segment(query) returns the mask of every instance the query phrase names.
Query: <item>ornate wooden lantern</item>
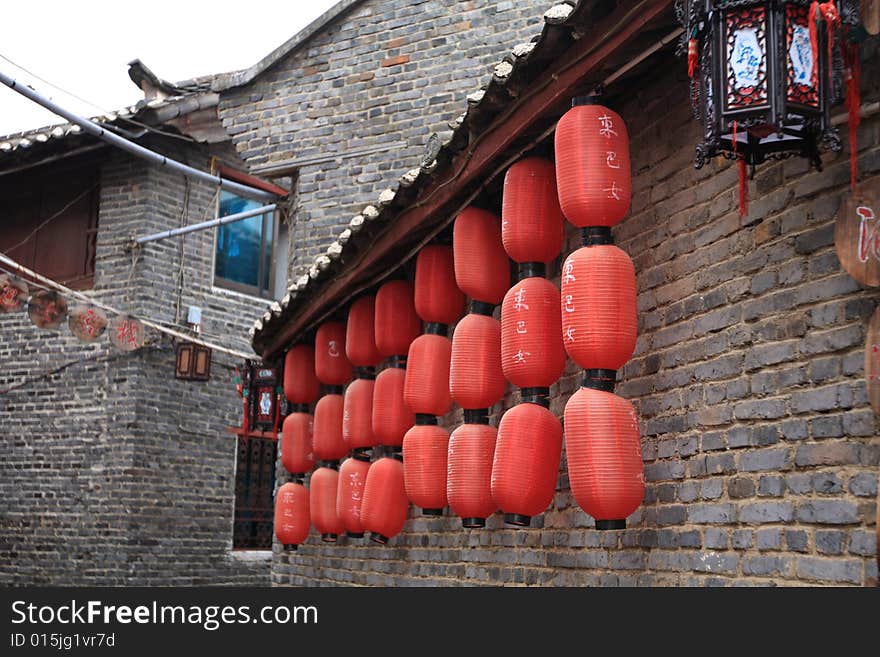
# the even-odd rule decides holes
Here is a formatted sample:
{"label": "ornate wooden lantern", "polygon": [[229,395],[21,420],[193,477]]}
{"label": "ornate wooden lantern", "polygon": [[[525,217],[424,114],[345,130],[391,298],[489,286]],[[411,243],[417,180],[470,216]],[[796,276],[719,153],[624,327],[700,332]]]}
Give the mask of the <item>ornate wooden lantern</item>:
{"label": "ornate wooden lantern", "polygon": [[699,168],[710,158],[719,155],[753,166],[769,159],[800,155],[820,167],[820,147],[841,150],[840,138],[830,119],[830,106],[842,97],[844,82],[844,61],[840,44],[858,39],[859,27],[858,3],[853,0],[820,3],[809,0],[784,1],[714,0],[676,0],[676,12],[685,30],[682,40],[682,51],[687,46],[694,114],[705,126],[704,141],[697,145],[695,166]]}

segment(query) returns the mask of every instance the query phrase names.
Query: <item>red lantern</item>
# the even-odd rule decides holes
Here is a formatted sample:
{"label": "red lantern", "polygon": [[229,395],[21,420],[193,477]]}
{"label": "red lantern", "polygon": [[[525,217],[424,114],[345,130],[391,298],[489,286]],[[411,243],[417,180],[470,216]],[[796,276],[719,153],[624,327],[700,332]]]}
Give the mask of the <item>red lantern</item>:
{"label": "red lantern", "polygon": [[368,471],[361,510],[363,527],[371,533],[371,540],[384,544],[402,530],[407,517],[408,501],[405,490],[403,464],[395,458],[384,457],[374,462]]}
{"label": "red lantern", "polygon": [[354,538],[362,538],[364,532],[361,516],[363,497],[367,474],[371,463],[361,457],[347,458],[342,464],[339,471],[338,487],[336,501],[336,512],[344,527],[347,536]]}
{"label": "red lantern", "polygon": [[352,377],[352,367],[345,354],[345,346],[346,340],[345,325],[339,322],[326,322],[319,327],[316,333],[315,344],[315,371],[318,379],[326,385],[339,386],[345,385]]}
{"label": "red lantern", "polygon": [[382,356],[376,347],[374,329],[375,331],[375,300],[373,296],[368,295],[360,298],[352,304],[349,310],[346,331],[346,355],[351,364],[356,367],[374,367],[382,361]]}
{"label": "red lantern", "polygon": [[409,349],[405,379],[404,398],[406,404],[414,413],[439,416],[448,412],[451,406],[451,399],[449,385],[452,342],[444,335],[424,334],[414,340]]}
{"label": "red lantern", "polygon": [[487,424],[464,424],[456,428],[450,437],[448,446],[447,493],[449,505],[452,511],[462,518],[462,523],[465,528],[477,528],[485,526],[485,519],[497,509],[491,493],[491,477],[497,430]]}
{"label": "red lantern", "polygon": [[425,322],[449,325],[457,321],[462,314],[466,297],[456,284],[453,251],[452,247],[440,245],[430,245],[422,249],[417,257],[415,277],[415,309],[420,318]]}
{"label": "red lantern", "polygon": [[315,373],[315,352],[313,347],[305,344],[300,344],[292,347],[288,350],[285,356],[283,384],[285,396],[291,404],[309,404],[314,402],[318,397],[320,390],[320,384]]}
{"label": "red lantern", "polygon": [[509,290],[503,301],[501,315],[501,348],[503,372],[508,381],[521,388],[540,387],[548,388],[560,377],[564,369],[566,358],[561,336],[562,330],[560,315],[560,292],[553,283],[542,277],[530,277],[520,281]]}
{"label": "red lantern", "polygon": [[314,462],[312,443],[312,416],[306,413],[294,412],[287,416],[284,420],[282,427],[281,458],[282,463],[286,470],[292,474],[304,474],[313,468]]}
{"label": "red lantern", "polygon": [[467,314],[457,325],[453,336],[450,375],[450,390],[452,398],[464,409],[489,408],[503,397],[506,385],[501,365],[501,327],[499,322],[492,317],[476,314]]}
{"label": "red lantern", "polygon": [[447,468],[449,433],[442,427],[430,424],[413,426],[404,437],[403,446],[405,489],[410,502],[422,508],[423,515],[442,515],[442,510],[447,504]]}
{"label": "red lantern", "polygon": [[491,482],[492,497],[495,503],[505,514],[505,521],[510,524],[528,526],[531,517],[543,512],[552,501],[558,476],[562,445],[562,428],[558,419],[544,406],[533,403],[522,403],[508,410],[501,419],[495,448]]}
{"label": "red lantern", "polygon": [[391,367],[380,372],[375,382],[372,413],[372,429],[376,444],[391,446],[401,446],[405,434],[415,421],[415,415],[409,408],[404,399],[404,392],[406,371],[402,369]]}
{"label": "red lantern", "polygon": [[349,450],[366,449],[376,445],[372,428],[372,412],[375,380],[360,378],[350,383],[346,389],[344,399],[342,433],[344,442]]}
{"label": "red lantern", "polygon": [[636,281],[633,263],[625,252],[610,243],[580,248],[569,255],[564,264],[561,276],[562,280],[561,308],[563,344],[570,357],[583,368],[617,370],[631,357],[635,348],[637,333]]}
{"label": "red lantern", "polygon": [[375,337],[378,350],[385,357],[406,355],[410,344],[421,331],[421,321],[415,311],[413,287],[408,281],[394,280],[382,285],[376,294],[375,309]]}
{"label": "red lantern", "polygon": [[453,230],[453,240],[455,276],[458,287],[467,295],[477,301],[495,305],[500,303],[508,289],[510,280],[510,263],[502,244],[500,219],[490,212],[473,207],[469,207],[462,211],[456,218]]}
{"label": "red lantern", "polygon": [[310,515],[309,492],[301,483],[286,483],[278,489],[275,502],[274,525],[276,537],[281,544],[292,549],[306,540],[310,527]]}
{"label": "red lantern", "polygon": [[553,162],[542,158],[530,157],[521,160],[511,166],[505,174],[502,207],[502,242],[507,253],[515,262],[551,262],[559,253],[563,245],[564,218],[558,201],[556,174]]}
{"label": "red lantern", "polygon": [[316,403],[313,426],[313,453],[316,460],[322,460],[332,462],[340,460],[347,453],[348,449],[343,438],[342,430],[344,407],[344,400],[342,395],[330,394],[323,397]]}
{"label": "red lantern", "polygon": [[564,414],[567,461],[571,490],[579,506],[595,519],[597,529],[620,529],[625,527],[625,518],[635,511],[644,498],[644,479],[639,430],[637,416],[630,402],[609,392],[581,387],[568,401]]}
{"label": "red lantern", "polygon": [[321,536],[323,542],[336,542],[338,535],[344,531],[343,523],[337,514],[336,503],[339,473],[333,469],[325,467],[320,467],[313,472],[310,479],[310,499],[312,523]]}
{"label": "red lantern", "polygon": [[556,171],[559,201],[565,216],[576,227],[603,226],[614,226],[622,220],[629,210],[631,193],[631,179],[628,135],[626,127],[620,116],[602,105],[574,105],[558,122],[555,135]]}

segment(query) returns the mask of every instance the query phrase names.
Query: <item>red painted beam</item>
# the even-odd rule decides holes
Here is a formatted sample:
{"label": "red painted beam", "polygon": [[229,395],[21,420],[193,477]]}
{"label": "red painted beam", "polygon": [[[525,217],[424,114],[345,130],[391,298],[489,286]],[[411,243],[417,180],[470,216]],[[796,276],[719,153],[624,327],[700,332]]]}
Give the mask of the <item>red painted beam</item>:
{"label": "red painted beam", "polygon": [[[398,250],[401,239],[436,218],[435,214],[456,198],[462,189],[485,175],[497,161],[536,120],[576,93],[584,80],[595,71],[648,24],[670,8],[672,0],[642,0],[619,8],[578,39],[556,62],[545,70],[543,77],[511,104],[509,108],[498,115],[473,143],[454,158],[451,167],[453,173],[448,179],[434,181],[419,196],[414,205],[402,212],[359,259],[348,263],[347,269],[322,289],[319,298],[297,312],[296,316],[275,335],[261,351],[264,360],[268,360],[283,350],[327,309],[339,300],[356,284],[364,273]],[[547,81],[542,87],[541,80]]]}

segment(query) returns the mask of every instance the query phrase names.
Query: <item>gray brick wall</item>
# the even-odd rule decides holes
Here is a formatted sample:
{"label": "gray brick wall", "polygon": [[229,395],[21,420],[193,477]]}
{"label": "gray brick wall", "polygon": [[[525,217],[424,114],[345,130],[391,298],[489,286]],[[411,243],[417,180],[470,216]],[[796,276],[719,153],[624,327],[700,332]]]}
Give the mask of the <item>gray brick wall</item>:
{"label": "gray brick wall", "polygon": [[[223,427],[240,423],[240,403],[231,380],[234,358],[215,352],[210,383],[184,382],[174,378],[174,353],[170,340],[153,332],[154,343],[133,354],[116,353],[105,338],[89,347],[78,342],[67,330],[39,331],[23,313],[0,316],[0,389],[63,364],[78,360],[59,373],[32,381],[0,397],[0,450],[0,491],[6,501],[0,513],[0,583],[73,585],[268,584],[269,561],[237,555],[231,551],[236,443]],[[101,195],[93,298],[174,325],[181,242],[176,238],[147,245],[135,263],[123,247],[130,237],[181,225],[185,179],[115,152],[107,154],[101,166]],[[247,352],[246,332],[250,319],[263,310],[267,303],[212,291],[213,231],[188,235],[185,242],[181,306],[184,319],[187,305],[201,305],[207,337]],[[188,223],[214,217],[214,191],[203,184],[190,184]],[[209,154],[205,149],[155,142],[151,146],[207,170]]]}

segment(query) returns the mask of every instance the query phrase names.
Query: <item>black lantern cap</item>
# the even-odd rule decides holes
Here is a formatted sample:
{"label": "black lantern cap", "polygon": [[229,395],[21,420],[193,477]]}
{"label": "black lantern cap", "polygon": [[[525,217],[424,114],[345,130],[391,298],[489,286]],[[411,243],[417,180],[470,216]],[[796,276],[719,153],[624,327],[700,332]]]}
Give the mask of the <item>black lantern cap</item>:
{"label": "black lantern cap", "polygon": [[581,95],[572,97],[571,103],[571,107],[590,105],[597,105],[602,104],[605,95],[599,91],[592,94]]}
{"label": "black lantern cap", "polygon": [[297,413],[310,413],[310,408],[309,404],[291,404],[288,408],[288,414]]}
{"label": "black lantern cap", "polygon": [[581,229],[581,242],[583,246],[610,245],[614,243],[611,228],[607,226],[589,226]]}
{"label": "black lantern cap", "polygon": [[369,366],[360,366],[355,368],[355,378],[362,379],[373,380],[376,378],[376,374],[375,367]]}
{"label": "black lantern cap", "polygon": [[511,525],[523,527],[528,527],[530,524],[531,517],[523,514],[511,513],[505,513],[504,516],[504,522]]}
{"label": "black lantern cap", "polygon": [[596,520],[596,530],[620,530],[626,528],[626,523],[625,519],[617,519],[613,520]]}
{"label": "black lantern cap", "polygon": [[462,518],[462,526],[469,529],[484,528],[486,524],[485,518]]}
{"label": "black lantern cap", "polygon": [[363,532],[352,532],[346,531],[345,535],[350,538],[357,539],[361,539],[365,536]]}
{"label": "black lantern cap", "polygon": [[388,366],[392,368],[402,369],[406,369],[407,363],[407,355],[394,355],[389,358],[388,362]]}
{"label": "black lantern cap", "polygon": [[337,543],[337,535],[333,533],[324,533],[321,537],[321,541],[329,543]]}
{"label": "black lantern cap", "polygon": [[546,264],[542,262],[524,262],[518,264],[518,281],[534,277],[546,277]]}
{"label": "black lantern cap", "polygon": [[322,460],[317,462],[318,467],[325,467],[334,470],[338,470],[339,466],[339,460]]}
{"label": "black lantern cap", "polygon": [[442,516],[443,512],[443,509],[434,509],[422,508],[422,515],[427,516]]}
{"label": "black lantern cap", "polygon": [[296,473],[291,476],[290,481],[293,483],[299,484],[303,484],[305,475],[302,473]]}
{"label": "black lantern cap", "polygon": [[495,305],[490,303],[476,300],[472,300],[470,303],[470,313],[488,316],[493,316]]}
{"label": "black lantern cap", "polygon": [[429,322],[425,324],[424,334],[447,336],[449,325],[437,322]]}
{"label": "black lantern cap", "polygon": [[464,409],[463,412],[464,424],[482,424],[489,425],[489,408],[482,408],[480,409]]}
{"label": "black lantern cap", "polygon": [[402,462],[403,458],[402,447],[400,446],[385,446],[385,457],[394,459]]}
{"label": "black lantern cap", "polygon": [[375,532],[370,532],[370,540],[380,544],[385,545],[388,543],[389,538],[385,536]]}
{"label": "black lantern cap", "polygon": [[606,369],[589,369],[584,371],[584,376],[581,385],[585,388],[600,390],[613,393],[616,381],[616,370]]}
{"label": "black lantern cap", "polygon": [[371,458],[371,452],[369,448],[364,448],[360,447],[352,449],[351,456],[353,459],[364,462],[369,462]]}
{"label": "black lantern cap", "polygon": [[415,416],[415,426],[438,425],[438,420],[436,416],[428,414],[417,413]]}
{"label": "black lantern cap", "polygon": [[549,398],[550,390],[548,387],[529,387],[521,389],[521,397],[523,403],[531,403],[539,405],[549,409],[550,402]]}
{"label": "black lantern cap", "polygon": [[328,395],[334,394],[337,395],[342,395],[344,391],[344,386],[340,385],[325,385],[325,394]]}

